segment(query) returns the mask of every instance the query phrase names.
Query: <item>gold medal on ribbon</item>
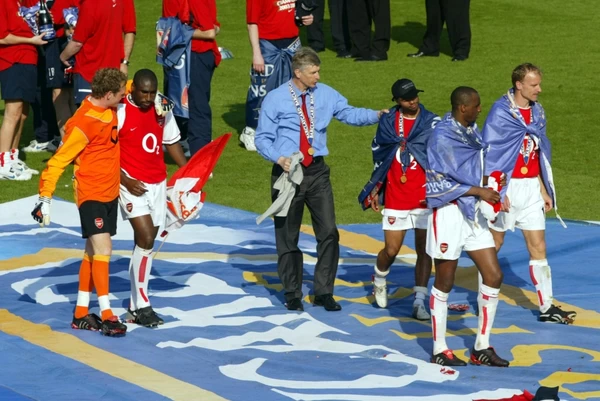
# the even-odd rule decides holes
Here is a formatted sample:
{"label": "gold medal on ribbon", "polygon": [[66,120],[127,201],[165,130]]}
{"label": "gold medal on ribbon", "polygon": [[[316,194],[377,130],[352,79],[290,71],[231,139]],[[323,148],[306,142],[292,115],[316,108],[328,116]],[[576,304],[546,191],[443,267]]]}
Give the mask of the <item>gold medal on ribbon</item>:
{"label": "gold medal on ribbon", "polygon": [[528,167],[524,166],[520,169],[521,174],[525,174],[524,175],[528,173]]}
{"label": "gold medal on ribbon", "polygon": [[407,182],[408,179],[407,179],[406,175],[402,175],[400,179],[401,183],[403,183],[403,184]]}
{"label": "gold medal on ribbon", "polygon": [[309,147],[308,151],[307,151],[309,155],[313,156],[315,152],[315,151],[313,147]]}

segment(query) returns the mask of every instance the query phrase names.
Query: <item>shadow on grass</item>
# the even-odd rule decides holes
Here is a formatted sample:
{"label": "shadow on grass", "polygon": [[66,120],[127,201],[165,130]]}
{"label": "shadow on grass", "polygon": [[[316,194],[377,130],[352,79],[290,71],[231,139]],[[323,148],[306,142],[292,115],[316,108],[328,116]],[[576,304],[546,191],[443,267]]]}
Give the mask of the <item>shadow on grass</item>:
{"label": "shadow on grass", "polygon": [[[419,49],[422,43],[424,35],[426,31],[426,26],[419,22],[409,21],[402,25],[397,25],[392,27],[392,40],[399,44],[404,43],[408,43],[416,48],[415,53]],[[452,51],[449,42],[446,30],[444,30],[440,39],[440,53],[445,55],[452,56]]]}
{"label": "shadow on grass", "polygon": [[[245,127],[245,112],[246,103],[237,103],[229,105],[229,109],[227,112],[223,113],[222,117],[225,122],[232,130],[232,132],[239,135]],[[237,144],[241,147],[244,147],[244,145],[240,143]]]}

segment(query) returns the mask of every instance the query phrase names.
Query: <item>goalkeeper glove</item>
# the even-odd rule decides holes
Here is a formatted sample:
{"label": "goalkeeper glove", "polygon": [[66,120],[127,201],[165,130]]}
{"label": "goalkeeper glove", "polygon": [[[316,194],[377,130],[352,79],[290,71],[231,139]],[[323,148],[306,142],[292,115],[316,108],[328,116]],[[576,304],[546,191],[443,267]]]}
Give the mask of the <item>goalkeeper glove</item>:
{"label": "goalkeeper glove", "polygon": [[174,108],[174,103],[168,98],[159,92],[158,92],[155,98],[155,109],[158,115],[162,116],[163,117]]}
{"label": "goalkeeper glove", "polygon": [[51,203],[52,199],[48,197],[40,196],[38,202],[33,210],[31,214],[35,220],[39,223],[40,227],[48,226],[50,223],[50,211]]}

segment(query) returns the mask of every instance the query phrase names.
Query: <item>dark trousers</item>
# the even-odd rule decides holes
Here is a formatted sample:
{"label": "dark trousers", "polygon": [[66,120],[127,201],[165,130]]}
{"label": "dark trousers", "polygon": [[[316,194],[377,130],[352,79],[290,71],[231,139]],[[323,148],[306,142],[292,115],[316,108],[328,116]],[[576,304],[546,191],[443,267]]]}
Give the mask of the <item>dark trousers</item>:
{"label": "dark trousers", "polygon": [[[356,52],[358,56],[366,58],[372,54],[381,58],[387,58],[387,52],[390,46],[391,30],[390,0],[348,0],[348,18],[350,29],[350,36]],[[371,28],[372,22],[375,26],[373,39],[371,41]]]}
{"label": "dark trousers", "polygon": [[446,23],[450,43],[454,57],[459,58],[468,58],[470,52],[471,42],[471,35],[469,14],[470,4],[470,0],[426,0],[427,28],[420,51],[427,54],[439,55],[440,39],[444,22]]}
{"label": "dark trousers", "polygon": [[37,68],[38,76],[37,80],[38,84],[35,102],[31,103],[31,107],[33,114],[33,119],[34,135],[37,142],[44,143],[53,140],[55,136],[60,136],[56,115],[52,98],[52,88],[46,88],[46,71],[45,58],[43,55],[42,50],[38,50],[38,64]]}
{"label": "dark trousers", "polygon": [[[286,217],[275,217],[275,233],[278,258],[278,274],[282,282],[286,301],[296,298],[302,298],[303,265],[303,255],[298,246],[299,237],[305,203],[310,213],[317,243],[317,256],[318,260],[315,267],[313,295],[333,294],[334,283],[337,272],[339,257],[339,234],[336,226],[333,195],[330,179],[330,170],[321,157],[317,157],[313,163],[308,168],[304,168],[304,178],[301,184],[296,189],[296,194],[292,201]],[[275,164],[272,169],[271,188],[283,171],[279,165]],[[272,190],[273,201],[277,196],[277,191]]]}
{"label": "dark trousers", "polygon": [[210,106],[211,80],[216,66],[213,51],[209,51],[201,53],[191,52],[190,75],[190,83],[188,92],[189,100],[188,141],[192,157],[199,150],[212,141],[212,112]]}
{"label": "dark trousers", "polygon": [[[348,25],[347,6],[345,0],[328,0],[329,11],[330,15],[330,29],[334,48],[337,53],[346,53],[350,51],[351,46],[349,29]],[[314,20],[312,24],[306,27],[308,44],[312,48],[317,51],[325,49],[325,40],[323,28],[324,11],[325,5],[325,0],[316,0],[318,7],[313,13]]]}

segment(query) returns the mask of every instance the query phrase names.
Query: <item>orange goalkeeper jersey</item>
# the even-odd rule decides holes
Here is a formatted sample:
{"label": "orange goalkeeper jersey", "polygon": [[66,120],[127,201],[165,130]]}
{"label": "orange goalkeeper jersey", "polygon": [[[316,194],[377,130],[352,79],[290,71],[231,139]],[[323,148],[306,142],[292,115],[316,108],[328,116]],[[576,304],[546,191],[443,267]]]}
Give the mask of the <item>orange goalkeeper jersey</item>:
{"label": "orange goalkeeper jersey", "polygon": [[47,167],[41,174],[39,190],[40,196],[51,197],[55,190],[58,179],[71,162],[75,161],[74,174],[74,193],[77,206],[89,200],[108,202],[117,198],[119,194],[120,176],[120,151],[117,132],[117,117],[114,109],[106,109],[92,105],[89,98],[84,100],[80,107],[73,116],[65,125],[66,134],[61,145],[55,154],[48,162]]}

